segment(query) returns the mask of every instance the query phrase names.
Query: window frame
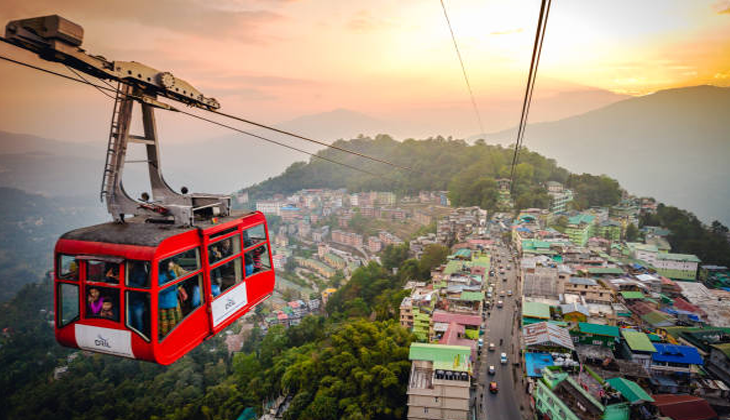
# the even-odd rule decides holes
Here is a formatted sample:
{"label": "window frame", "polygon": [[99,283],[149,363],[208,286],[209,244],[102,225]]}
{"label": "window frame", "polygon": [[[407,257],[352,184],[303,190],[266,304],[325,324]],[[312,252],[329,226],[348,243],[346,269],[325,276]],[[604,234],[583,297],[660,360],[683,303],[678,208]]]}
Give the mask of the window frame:
{"label": "window frame", "polygon": [[[124,293],[125,310],[124,323],[125,327],[139,336],[148,343],[152,341],[152,306],[153,304],[151,292],[147,289],[143,289],[125,288]],[[141,331],[135,328],[131,324],[131,317],[129,316],[130,310],[129,306],[131,301],[129,297],[129,293],[142,293],[146,294],[149,301],[148,314],[149,329],[150,331],[150,337],[148,337]]]}
{"label": "window frame", "polygon": [[[258,223],[241,229],[241,237],[242,253],[252,250],[259,246],[263,243],[268,245],[268,236],[266,224],[263,222]],[[242,237],[244,232],[259,227],[260,225],[263,229],[264,237],[263,241],[254,244],[248,247],[246,247]]]}
{"label": "window frame", "polygon": [[[57,307],[56,320],[56,327],[60,329],[79,321],[81,318],[81,309],[80,300],[81,296],[80,291],[81,288],[79,283],[64,282],[58,281],[56,287],[56,295],[57,293],[56,302]],[[76,316],[70,319],[68,322],[62,323],[63,311],[63,297],[62,288],[65,286],[71,286],[76,288]]]}
{"label": "window frame", "polygon": [[[192,275],[203,271],[203,261],[201,249],[202,245],[195,245],[188,248],[183,251],[172,253],[166,256],[157,258],[156,271],[156,276],[152,278],[157,280],[154,283],[156,288],[160,289],[165,288],[169,285],[176,283],[182,280],[186,279]],[[185,274],[184,276],[177,277],[163,284],[159,284],[160,267],[163,262],[177,256],[188,252],[195,249],[197,249],[198,268]],[[155,273],[154,269],[152,273]]]}
{"label": "window frame", "polygon": [[217,238],[213,241],[208,242],[206,246],[206,254],[210,259],[210,247],[215,245],[222,241],[227,240],[231,238],[237,238],[239,245],[239,250],[224,258],[213,263],[208,263],[210,270],[223,264],[220,264],[243,254],[243,247],[242,232],[238,231],[234,231],[230,235],[223,237]]}
{"label": "window frame", "polygon": [[[116,285],[107,283],[95,282],[89,282],[84,279],[83,286],[83,294],[84,298],[83,303],[83,320],[101,320],[118,324],[122,323],[122,306],[126,307],[126,303],[122,299],[123,291],[120,285]],[[103,288],[116,290],[117,294],[117,319],[98,316],[88,314],[88,306],[86,299],[90,288],[96,288],[98,289]]]}
{"label": "window frame", "polygon": [[[149,292],[152,287],[153,269],[153,263],[151,260],[125,259],[123,264],[124,268],[124,283],[123,285],[125,290],[129,289],[134,290],[145,291]],[[134,286],[129,284],[129,275],[132,271],[127,268],[130,263],[149,263],[148,285],[146,287],[142,286]]]}
{"label": "window frame", "polygon": [[[81,279],[81,260],[79,260],[77,255],[66,254],[62,253],[58,253],[56,259],[56,278],[61,281],[77,282],[76,285]],[[62,260],[65,256],[73,259],[77,265],[77,274],[75,279],[64,277],[62,275],[62,266],[63,268]]]}
{"label": "window frame", "polygon": [[[243,253],[231,256],[231,257],[221,261],[213,266],[210,266],[208,276],[210,280],[211,292],[211,302],[219,298],[244,283],[246,279],[245,268],[245,262]],[[225,265],[235,261],[236,259],[240,259],[241,268],[240,266],[242,276],[238,282],[224,290],[222,290],[218,296],[212,296],[212,290],[213,280],[212,271]]]}
{"label": "window frame", "polygon": [[[83,278],[85,284],[102,285],[105,287],[109,286],[118,288],[121,284],[122,273],[126,278],[126,274],[122,267],[126,265],[121,262],[106,261],[102,259],[92,258],[86,258],[84,259],[79,259],[79,261],[83,261],[84,269],[84,274]],[[118,272],[117,274],[119,278],[116,283],[110,283],[105,281],[89,280],[88,276],[89,272],[89,263],[93,261],[106,264],[117,264]]]}
{"label": "window frame", "polygon": [[[273,271],[273,262],[270,253],[270,248],[268,242],[264,241],[263,243],[259,243],[253,246],[248,250],[243,252],[243,265],[244,279],[252,278],[260,274],[269,272]],[[253,274],[248,275],[246,274],[245,263],[245,256],[247,252],[250,252],[257,248],[262,246],[265,247],[265,253],[269,262],[268,266],[269,265],[268,269],[263,270],[256,272],[251,273]]]}
{"label": "window frame", "polygon": [[[167,283],[164,285],[159,285],[156,293],[157,303],[156,313],[157,315],[157,330],[155,335],[158,343],[162,343],[174,331],[191,315],[202,308],[206,307],[205,292],[204,294],[205,279],[204,270],[202,268],[183,277],[176,278],[175,281]],[[162,337],[160,337],[160,326],[159,318],[161,313],[159,296],[162,291],[174,286],[179,288],[179,284],[196,276],[199,278],[198,285],[200,292],[201,301],[199,306],[195,308],[181,318],[179,322]]]}

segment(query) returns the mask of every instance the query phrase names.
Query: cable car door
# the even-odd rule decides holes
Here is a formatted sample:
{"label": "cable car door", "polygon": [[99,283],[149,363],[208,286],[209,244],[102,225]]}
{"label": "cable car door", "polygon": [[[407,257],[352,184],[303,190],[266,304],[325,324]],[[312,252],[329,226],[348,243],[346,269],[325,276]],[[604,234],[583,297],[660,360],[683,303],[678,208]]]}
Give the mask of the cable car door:
{"label": "cable car door", "polygon": [[241,243],[241,234],[237,227],[213,233],[206,233],[203,240],[206,245],[209,281],[208,286],[211,305],[211,333],[215,334],[232,322],[236,317],[237,313],[247,305],[249,301],[244,278],[244,267]]}

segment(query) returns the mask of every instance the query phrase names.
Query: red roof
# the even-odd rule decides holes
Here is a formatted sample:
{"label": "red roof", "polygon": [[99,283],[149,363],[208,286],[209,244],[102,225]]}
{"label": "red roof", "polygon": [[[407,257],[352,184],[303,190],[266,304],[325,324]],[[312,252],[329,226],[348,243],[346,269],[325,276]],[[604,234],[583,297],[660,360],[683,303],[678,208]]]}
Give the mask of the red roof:
{"label": "red roof", "polygon": [[449,323],[454,322],[461,325],[478,326],[481,324],[481,317],[478,315],[472,315],[458,314],[447,312],[439,311],[435,311],[432,317],[433,322],[445,323]]}
{"label": "red roof", "polygon": [[630,305],[628,305],[630,310],[635,313],[639,316],[642,316],[654,311],[654,308],[648,304],[644,302],[637,302]]}
{"label": "red roof", "polygon": [[674,420],[709,420],[718,418],[716,412],[712,409],[707,401],[702,398],[690,395],[683,394],[679,395],[675,394],[660,394],[651,396],[656,400],[653,404],[658,408],[662,415],[670,417]]}
{"label": "red roof", "polygon": [[699,315],[706,318],[707,315],[702,309],[694,305],[679,297],[674,300],[674,306],[678,309],[691,312]]}

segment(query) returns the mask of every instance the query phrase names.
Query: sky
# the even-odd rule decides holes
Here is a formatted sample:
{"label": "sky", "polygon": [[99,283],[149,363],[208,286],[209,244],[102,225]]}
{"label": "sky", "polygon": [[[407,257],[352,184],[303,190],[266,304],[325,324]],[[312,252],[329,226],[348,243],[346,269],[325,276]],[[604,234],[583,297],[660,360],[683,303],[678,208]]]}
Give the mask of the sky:
{"label": "sky", "polygon": [[[217,97],[224,111],[266,123],[273,124],[312,114],[347,108],[380,119],[409,121],[411,128],[438,120],[443,135],[468,136],[479,131],[439,0],[371,0],[366,2],[313,0],[107,0],[4,0],[0,6],[0,22],[57,13],[84,27],[84,49],[112,60],[139,61],[188,81],[208,96]],[[730,0],[618,0],[609,2],[590,0],[555,0],[551,9],[535,93],[535,120],[557,118],[550,100],[576,94],[600,93],[602,100],[581,96],[578,106],[592,107],[631,95],[641,95],[668,88],[708,84],[730,86]],[[539,9],[539,0],[444,0],[487,133],[517,125]],[[92,141],[108,131],[111,103],[91,88],[0,62],[0,130],[31,134],[71,141]],[[222,131],[182,117],[169,115],[159,118],[168,142],[186,142],[223,135]],[[29,53],[7,45],[0,45],[0,54],[69,73],[59,65],[38,60]]]}

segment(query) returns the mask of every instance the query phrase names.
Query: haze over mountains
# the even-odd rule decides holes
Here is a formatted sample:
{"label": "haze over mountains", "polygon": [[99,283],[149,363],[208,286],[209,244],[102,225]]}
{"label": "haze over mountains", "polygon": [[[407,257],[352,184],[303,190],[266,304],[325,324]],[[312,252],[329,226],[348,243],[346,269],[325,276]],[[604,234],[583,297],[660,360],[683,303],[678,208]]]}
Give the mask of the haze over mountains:
{"label": "haze over mountains", "polygon": [[[558,113],[609,103],[592,111],[551,122],[530,124],[524,143],[527,147],[557,160],[559,164],[574,172],[604,173],[618,179],[630,193],[655,197],[661,201],[691,210],[708,223],[715,219],[730,224],[730,129],[730,88],[700,86],[663,91],[643,97],[619,100],[620,96],[598,92],[566,93],[535,101],[535,110],[542,109],[544,119],[559,102],[562,106]],[[306,155],[255,139],[234,134],[190,144],[178,144],[162,141],[162,165],[167,180],[175,189],[186,185],[191,191],[212,192],[230,192],[279,174],[294,161],[309,159]],[[64,142],[32,136],[0,132],[0,185],[51,195],[95,197],[98,193],[105,146],[103,141],[86,144]],[[412,121],[391,121],[340,109],[331,112],[301,117],[276,126],[324,141],[385,133],[401,138],[413,129]],[[145,165],[136,164],[125,167],[125,185],[133,196],[144,190]],[[315,153],[320,146],[266,132],[266,137]],[[514,131],[508,130],[486,136],[489,143],[511,144],[514,140]],[[449,136],[448,129],[440,126],[434,112],[433,131],[425,123],[422,138],[431,135]],[[136,159],[140,156],[131,150],[129,160]],[[484,114],[495,119],[497,114]]]}

